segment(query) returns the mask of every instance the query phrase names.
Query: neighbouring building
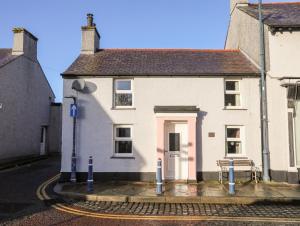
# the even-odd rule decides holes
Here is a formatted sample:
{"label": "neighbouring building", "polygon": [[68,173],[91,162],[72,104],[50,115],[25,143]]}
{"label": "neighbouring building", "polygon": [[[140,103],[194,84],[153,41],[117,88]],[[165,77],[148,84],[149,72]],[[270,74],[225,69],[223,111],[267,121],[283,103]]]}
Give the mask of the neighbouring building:
{"label": "neighbouring building", "polygon": [[[62,75],[64,80],[64,97],[72,96],[76,98],[79,108],[76,131],[77,176],[80,181],[86,179],[89,156],[93,156],[95,176],[97,180],[119,179],[124,180],[155,180],[156,165],[158,158],[162,159],[163,169],[163,179],[192,181],[214,179],[218,178],[216,160],[229,158],[251,159],[261,171],[262,165],[260,91],[259,50],[259,27],[257,5],[250,4],[245,0],[230,0],[230,25],[224,50],[168,49],[103,49],[99,46],[100,36],[94,23],[92,15],[88,15],[87,26],[82,27],[82,47],[80,55]],[[300,18],[298,13],[300,9],[300,3],[263,4],[265,31],[270,153],[270,175],[272,180],[294,183],[299,183],[299,175],[298,171],[300,158],[299,134],[300,110],[299,68],[296,63],[300,57],[297,51],[299,47]],[[71,99],[64,99],[63,109],[62,148],[62,180],[69,180],[71,168],[73,119],[69,115]]]}
{"label": "neighbouring building", "polygon": [[[269,126],[269,136],[271,175],[273,180],[283,181],[287,181],[291,183],[299,183],[300,177],[300,90],[300,68],[299,64],[300,54],[300,2],[291,2],[289,3],[271,3],[263,4],[262,8],[264,28],[266,60],[266,76]],[[249,4],[247,0],[231,0],[231,16],[226,45],[226,49],[239,49],[254,65],[259,65],[260,50],[259,39],[258,4]]]}
{"label": "neighbouring building", "polygon": [[55,96],[46,78],[37,58],[37,43],[38,39],[24,28],[13,28],[14,38],[12,49],[0,49],[0,159],[1,163],[19,158],[21,158],[47,154],[51,151],[60,151],[61,139],[60,134],[61,108],[58,104],[54,104]]}

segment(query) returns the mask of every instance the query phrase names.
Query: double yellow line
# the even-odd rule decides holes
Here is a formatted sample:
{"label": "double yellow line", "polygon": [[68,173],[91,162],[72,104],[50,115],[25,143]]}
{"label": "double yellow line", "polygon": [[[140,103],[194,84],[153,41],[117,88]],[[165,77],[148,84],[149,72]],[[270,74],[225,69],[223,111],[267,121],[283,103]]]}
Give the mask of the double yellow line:
{"label": "double yellow line", "polygon": [[[128,220],[142,220],[173,221],[232,221],[239,222],[237,221],[244,222],[278,222],[287,223],[300,223],[300,218],[293,219],[287,218],[271,218],[259,217],[255,218],[251,217],[227,217],[205,216],[151,216],[129,215],[105,214],[98,213],[85,211],[72,208],[62,204],[54,204],[50,206],[57,210],[68,213],[73,214],[80,216],[98,218],[105,219]],[[36,194],[39,199],[43,201],[52,199],[46,192],[46,188],[52,183],[58,180],[60,176],[60,173],[40,185],[37,190]]]}

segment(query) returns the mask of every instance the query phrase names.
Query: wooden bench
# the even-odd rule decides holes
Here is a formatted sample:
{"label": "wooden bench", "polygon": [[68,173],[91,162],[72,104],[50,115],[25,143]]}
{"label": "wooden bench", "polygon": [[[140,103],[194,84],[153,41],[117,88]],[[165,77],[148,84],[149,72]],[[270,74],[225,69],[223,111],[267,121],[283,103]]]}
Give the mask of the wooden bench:
{"label": "wooden bench", "polygon": [[[259,168],[255,166],[254,162],[252,160],[244,159],[234,159],[234,171],[250,171],[251,173],[251,180],[255,180],[256,183],[258,183],[257,175],[257,171],[259,171]],[[229,159],[226,159],[222,160],[217,160],[217,165],[219,168],[219,181],[222,185],[223,181],[223,175],[224,173],[228,173],[229,167]]]}

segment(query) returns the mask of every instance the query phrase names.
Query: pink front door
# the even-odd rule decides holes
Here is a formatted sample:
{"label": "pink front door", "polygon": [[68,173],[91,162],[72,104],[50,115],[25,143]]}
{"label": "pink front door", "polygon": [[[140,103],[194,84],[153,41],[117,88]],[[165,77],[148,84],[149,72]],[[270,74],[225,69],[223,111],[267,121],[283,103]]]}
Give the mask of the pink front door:
{"label": "pink front door", "polygon": [[162,159],[163,169],[163,179],[186,180],[194,181],[197,179],[196,176],[196,132],[196,116],[190,117],[157,117],[157,158]]}
{"label": "pink front door", "polygon": [[171,180],[188,180],[188,136],[187,131],[188,133],[188,127],[186,122],[167,122],[165,126],[165,170],[165,178]]}

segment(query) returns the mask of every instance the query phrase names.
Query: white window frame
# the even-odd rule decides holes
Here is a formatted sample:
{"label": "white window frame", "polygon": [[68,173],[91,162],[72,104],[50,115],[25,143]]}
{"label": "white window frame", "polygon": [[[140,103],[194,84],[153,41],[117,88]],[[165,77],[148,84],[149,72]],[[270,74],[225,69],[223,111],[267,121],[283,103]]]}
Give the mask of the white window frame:
{"label": "white window frame", "polygon": [[[133,126],[131,125],[124,125],[116,124],[118,125],[114,125],[113,132],[113,156],[118,157],[133,157]],[[131,141],[132,143],[131,149],[131,153],[116,153],[116,141]],[[116,137],[118,127],[119,128],[130,128],[130,137]]]}
{"label": "white window frame", "polygon": [[[133,84],[134,86],[133,79],[129,78],[125,78],[127,79],[114,79],[114,83],[113,98],[113,104],[114,108],[119,109],[134,108],[134,91]],[[120,106],[116,105],[116,94],[131,94],[132,96],[132,105],[122,106]],[[131,90],[117,90],[117,82],[119,81],[130,81],[131,85]]]}
{"label": "white window frame", "polygon": [[[225,128],[225,156],[228,157],[246,157],[245,144],[245,130],[244,126],[240,125],[226,125]],[[231,142],[229,141],[237,141],[241,142],[241,153],[237,154],[229,154],[227,148],[227,142]],[[231,129],[229,128],[236,129],[240,129],[240,138],[228,138],[227,135],[227,129]]]}
{"label": "white window frame", "polygon": [[[243,107],[243,103],[241,91],[241,79],[225,79],[224,82],[224,108],[227,109],[241,109]],[[226,95],[229,94],[239,95],[240,99],[240,105],[234,106],[226,106]],[[226,82],[238,82],[238,84],[239,90],[227,90],[226,87]]]}

